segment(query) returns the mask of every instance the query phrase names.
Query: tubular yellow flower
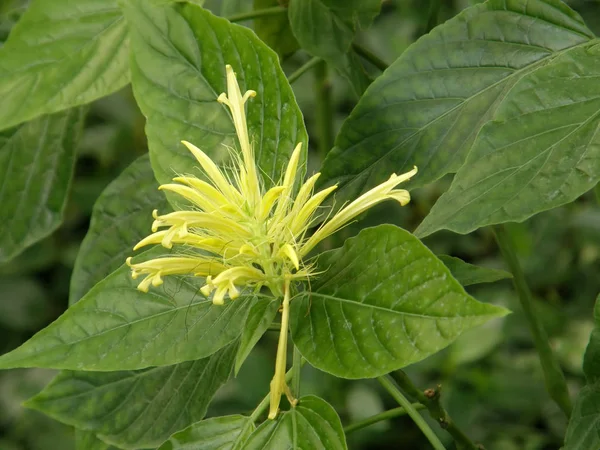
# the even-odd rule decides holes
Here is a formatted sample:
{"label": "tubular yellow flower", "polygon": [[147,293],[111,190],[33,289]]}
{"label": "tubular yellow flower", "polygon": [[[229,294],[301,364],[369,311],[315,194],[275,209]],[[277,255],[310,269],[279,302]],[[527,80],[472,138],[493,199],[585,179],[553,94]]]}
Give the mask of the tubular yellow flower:
{"label": "tubular yellow flower", "polygon": [[161,215],[155,209],[153,216],[152,233],[137,244],[133,250],[149,245],[161,245],[166,248],[182,249],[181,255],[157,258],[134,264],[129,257],[126,262],[132,268],[132,278],[145,275],[137,288],[147,293],[150,286],[160,286],[165,275],[188,275],[205,278],[205,285],[199,290],[216,305],[221,305],[228,299],[233,300],[240,296],[241,290],[267,288],[277,297],[282,297],[282,325],[278,348],[275,373],[271,386],[271,401],[269,418],[274,419],[277,415],[281,396],[285,394],[294,406],[295,400],[285,381],[285,366],[292,281],[305,280],[317,273],[303,260],[316,245],[377,203],[391,199],[405,206],[410,200],[409,192],[395,187],[417,174],[416,168],[402,175],[393,174],[387,181],[372,189],[344,207],[320,226],[312,236],[306,237],[307,232],[319,218],[318,212],[322,204],[337,187],[333,185],[314,194],[314,187],[320,174],[315,174],[303,183],[294,198],[294,187],[302,172],[300,162],[302,143],[298,143],[291,156],[283,178],[278,184],[267,190],[257,168],[247,125],[245,107],[249,98],[256,96],[256,92],[249,90],[242,95],[233,69],[228,65],[226,69],[227,93],[222,93],[217,100],[229,109],[236,130],[241,156],[234,155],[232,171],[224,172],[199,148],[186,141],[181,141],[195,157],[204,173],[204,181],[190,174],[174,177],[173,183],[162,185],[160,189],[177,194],[190,203],[190,208]]}

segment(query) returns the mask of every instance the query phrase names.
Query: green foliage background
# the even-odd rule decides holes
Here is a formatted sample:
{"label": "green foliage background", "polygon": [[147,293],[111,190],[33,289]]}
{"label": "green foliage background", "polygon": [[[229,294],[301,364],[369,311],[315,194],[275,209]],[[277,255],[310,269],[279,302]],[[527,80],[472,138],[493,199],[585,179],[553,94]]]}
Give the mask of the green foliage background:
{"label": "green foliage background", "polygon": [[[8,263],[0,265],[0,355],[15,348],[58,317],[69,305],[69,283],[74,269],[93,286],[96,265],[89,261],[87,267],[76,267],[77,250],[100,245],[106,230],[101,223],[90,223],[93,205],[110,182],[147,151],[144,119],[124,81],[123,74],[116,70],[109,81],[115,93],[90,104],[79,146],[73,149],[74,175],[61,226]],[[475,440],[485,442],[489,450],[552,450],[561,447],[568,423],[546,394],[539,362],[526,325],[518,313],[470,331],[444,351],[406,369],[417,385],[425,387],[442,383],[444,403],[454,420]],[[600,213],[597,196],[591,191],[567,206],[538,214],[525,223],[508,225],[540,313],[574,397],[588,379],[589,396],[598,396],[597,377],[592,369],[584,375],[581,360],[594,324],[591,312],[600,284]],[[57,372],[44,369],[20,369],[0,372],[0,450],[30,450],[65,449],[84,448],[107,450],[92,437],[22,406],[22,402],[41,390]],[[437,14],[432,16],[426,2],[414,0],[386,0],[372,27],[358,33],[357,40],[391,63],[412,43],[435,24],[444,22],[475,2],[464,0],[430,0]],[[306,366],[303,375],[303,395],[315,394],[330,402],[345,425],[397,406],[373,380],[351,381],[336,378]],[[242,366],[239,375],[220,388],[208,409],[208,418],[252,410],[261,399],[272,375],[277,333],[267,332]],[[442,192],[446,191],[451,180],[444,176],[436,182],[412,191],[413,200],[407,208],[385,205],[374,209],[361,223],[348,226],[326,244],[334,249],[367,226],[390,222],[413,231]],[[333,98],[330,114],[336,133],[364,90],[365,78],[353,76],[354,57],[343,52],[353,36],[321,56],[340,71],[326,74]],[[502,269],[502,262],[490,229],[484,228],[465,236],[442,231],[425,238],[424,243],[437,254],[452,255],[478,265]],[[354,449],[428,448],[424,437],[408,418],[396,418],[348,435],[348,445]],[[323,116],[316,105],[320,82],[311,71],[292,84],[311,139],[309,171],[319,167],[325,155],[317,137]],[[274,24],[272,30],[264,29],[260,37],[284,55],[283,68],[288,75],[311,58],[305,51],[287,57],[299,44]],[[476,298],[519,310],[517,299],[508,280],[467,288]],[[0,41],[4,40],[28,2],[13,0],[0,3]],[[569,2],[596,34],[600,34],[600,3],[582,0]],[[253,9],[252,1],[212,0],[204,6],[225,17]],[[162,193],[153,198],[139,198],[138,220],[147,220],[150,210],[161,207]],[[130,376],[159,384],[173,374],[160,370]],[[135,195],[137,185],[133,181],[129,191],[105,191],[102,196]],[[59,223],[50,216],[43,230],[32,231],[37,238]],[[126,242],[135,240],[126,228],[114,230]],[[232,415],[221,423],[208,425],[224,427],[243,419]],[[1,114],[14,118],[34,105],[17,112],[4,109]],[[313,398],[305,409],[327,407]],[[9,220],[14,211],[1,210],[0,219]],[[84,292],[71,292],[70,303],[75,303]],[[48,113],[55,112],[50,98],[44,104]],[[39,398],[29,406],[38,407],[49,399]],[[456,201],[449,192],[448,210],[453,208]],[[256,1],[257,7],[267,7],[274,2]],[[8,180],[19,174],[0,171]],[[139,440],[134,431],[123,439]],[[448,437],[433,424],[434,429],[449,443]],[[377,68],[368,66],[366,71],[377,76]],[[455,229],[467,230],[470,225],[456,224]],[[18,90],[10,102],[21,102]],[[311,50],[311,39],[300,45]],[[69,423],[67,410],[60,419]],[[59,115],[44,120],[61,121]],[[126,255],[113,263],[118,267]],[[191,374],[202,368],[189,367]],[[201,418],[203,411],[190,412]],[[109,213],[119,215],[118,206]],[[242,24],[253,27],[252,20]]]}

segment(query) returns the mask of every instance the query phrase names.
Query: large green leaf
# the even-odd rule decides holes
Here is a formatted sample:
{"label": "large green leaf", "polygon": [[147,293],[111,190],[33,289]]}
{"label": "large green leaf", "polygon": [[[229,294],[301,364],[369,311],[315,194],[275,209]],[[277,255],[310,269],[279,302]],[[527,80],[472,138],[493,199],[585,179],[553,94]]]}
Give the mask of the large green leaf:
{"label": "large green leaf", "polygon": [[321,398],[314,396],[306,396],[299,399],[297,406],[284,413],[276,420],[268,420],[256,429],[244,446],[244,450],[279,450],[283,449],[296,450],[341,450],[347,448],[345,437],[340,420],[335,410]]}
{"label": "large green leaf", "polygon": [[225,65],[230,64],[236,72],[242,91],[253,88],[258,94],[247,105],[248,124],[256,155],[267,185],[279,179],[293,149],[298,142],[303,142],[306,149],[307,137],[301,112],[296,104],[293,93],[280,67],[277,55],[262,42],[247,28],[232,24],[192,4],[155,6],[144,0],[126,0],[125,14],[130,25],[132,41],[132,82],[136,98],[147,120],[146,129],[154,172],[161,183],[169,180],[177,173],[189,173],[197,163],[187,149],[179,142],[183,139],[190,141],[219,161],[224,161],[230,156],[224,145],[235,146],[233,123],[226,107],[216,101],[218,95],[226,90]]}
{"label": "large green leaf", "polygon": [[290,0],[288,13],[292,31],[303,49],[314,55],[322,58],[338,70],[343,76],[349,80],[356,93],[360,96],[368,86],[370,81],[355,53],[351,49],[351,44],[358,29],[368,27],[379,12],[381,0]]}
{"label": "large green leaf", "polygon": [[[53,232],[61,223],[71,180],[75,158],[75,152],[83,124],[84,111],[80,108],[42,117],[14,128],[0,132],[0,223],[0,262],[9,260],[30,245]],[[3,105],[9,104],[4,98]]]}
{"label": "large green leaf", "polygon": [[467,263],[458,258],[446,255],[438,255],[438,257],[449,269],[452,275],[461,285],[466,286],[484,283],[488,283],[508,278],[512,278],[512,274],[503,270],[494,269],[482,267]]}
{"label": "large green leaf", "polygon": [[464,331],[507,313],[505,309],[493,305],[481,303],[470,297],[452,276],[448,268],[416,238],[406,231],[389,224],[363,230],[357,237],[347,240],[342,248],[321,254],[317,262],[317,269],[325,272],[312,283],[312,292],[301,295],[292,302],[291,330],[294,342],[304,357],[314,366],[322,370],[343,378],[362,378],[375,377],[418,361],[444,348]]}
{"label": "large green leaf", "polygon": [[590,384],[600,380],[600,294],[596,300],[594,311],[594,319],[595,325],[590,336],[590,339],[585,352],[583,364],[583,369],[587,380]]}
{"label": "large green leaf", "polygon": [[369,88],[344,124],[336,140],[334,148],[325,160],[321,182],[325,184],[341,183],[341,192],[337,195],[345,199],[353,198],[389,177],[391,172],[402,173],[417,165],[420,173],[411,180],[410,186],[421,186],[457,170],[463,163],[477,134],[483,125],[494,117],[495,111],[521,77],[545,65],[567,48],[587,42],[593,37],[579,16],[559,0],[491,0],[466,10],[420,39],[402,54]]}
{"label": "large green leaf", "polygon": [[144,155],[135,161],[103,191],[94,206],[89,230],[81,245],[72,275],[70,289],[70,304],[74,304],[88,292],[95,284],[120,267],[131,253],[134,245],[150,233],[152,218],[151,213],[153,209],[163,210],[168,208],[164,193],[157,190],[158,185],[154,178],[148,156]]}
{"label": "large green leaf", "polygon": [[75,4],[69,0],[34,0],[21,19],[13,29],[8,39],[0,51],[0,94],[3,106],[0,110],[0,129],[8,128],[41,115],[55,112],[87,103],[118,90],[128,82],[128,44],[126,27],[121,13],[114,0],[80,0]]}
{"label": "large green leaf", "polygon": [[76,429],[75,432],[75,446],[76,450],[117,450],[116,447],[106,443],[99,439],[94,432],[87,431]]}
{"label": "large green leaf", "polygon": [[578,397],[574,405],[565,437],[565,445],[562,450],[590,450],[600,448],[600,380],[593,384],[585,386],[580,392]]}
{"label": "large green leaf", "polygon": [[186,429],[174,434],[170,439],[160,446],[158,450],[239,450],[248,437],[254,430],[253,420],[248,417],[239,415],[233,415],[213,418],[201,421],[192,425]]}
{"label": "large green leaf", "polygon": [[63,371],[40,393],[27,402],[26,406],[40,411],[55,419],[81,429],[92,430],[104,441],[126,449],[157,447],[172,434],[202,419],[215,392],[231,375],[237,349],[237,341],[207,358],[169,366],[155,367],[140,371],[94,372],[81,372]]}
{"label": "large green leaf", "polygon": [[169,365],[202,358],[210,355],[234,340],[241,334],[249,307],[257,296],[242,294],[239,299],[218,307],[199,293],[201,279],[172,276],[166,277],[162,286],[144,294],[137,289],[138,280],[131,280],[129,267],[124,265],[93,288],[79,301],[54,322],[11,353],[0,356],[0,368],[43,367],[60,369],[108,371],[141,369],[151,366]]}
{"label": "large green leaf", "polygon": [[467,233],[485,225],[524,220],[539,212],[568,203],[595,186],[600,180],[600,42],[594,41],[562,53],[545,66],[522,78],[511,90],[496,113],[495,120],[482,128],[464,165],[458,172],[449,190],[439,200],[417,230],[417,234],[424,236],[443,228],[462,233]]}
{"label": "large green leaf", "polygon": [[[278,16],[257,17],[254,21],[254,29],[259,38],[271,48],[276,51],[281,58],[288,56],[296,51],[300,47],[292,32],[287,14],[282,14]],[[254,9],[257,10],[281,5],[279,0],[254,0]]]}
{"label": "large green leaf", "polygon": [[564,450],[587,450],[600,448],[600,322],[600,296],[597,297],[594,312],[594,318],[595,324],[584,357],[583,369],[588,383],[580,392],[575,402],[566,433]]}

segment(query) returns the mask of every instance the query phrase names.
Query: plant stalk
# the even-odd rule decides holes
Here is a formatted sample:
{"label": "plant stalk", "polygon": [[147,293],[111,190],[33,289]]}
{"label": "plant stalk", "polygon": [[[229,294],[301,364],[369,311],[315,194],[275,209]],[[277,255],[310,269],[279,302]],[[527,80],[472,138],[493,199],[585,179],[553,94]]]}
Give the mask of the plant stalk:
{"label": "plant stalk", "polygon": [[318,57],[313,57],[307,62],[291,74],[288,77],[288,82],[291,84],[298,80],[302,75],[322,61],[322,59]]}
{"label": "plant stalk", "polygon": [[513,242],[504,225],[493,226],[493,231],[497,242],[504,259],[513,275],[513,282],[516,290],[537,351],[539,356],[544,375],[546,388],[552,398],[568,418],[571,414],[572,406],[564,374],[550,347],[547,334],[538,316],[535,311],[530,290],[525,279],[524,273],[518,260]]}
{"label": "plant stalk", "polygon": [[[360,430],[373,424],[386,420],[405,415],[408,413],[404,407],[398,407],[387,411],[385,411],[344,427],[345,434]],[[414,410],[419,410],[425,407],[421,404],[417,403],[413,403]]]}
{"label": "plant stalk", "polygon": [[227,17],[227,21],[228,20],[233,23],[238,22],[264,17],[283,14],[287,12],[287,7],[279,6],[272,7],[250,11],[248,12],[237,14]]}
{"label": "plant stalk", "polygon": [[406,373],[400,370],[391,373],[391,376],[398,385],[411,397],[423,405],[428,410],[431,417],[439,423],[441,427],[447,431],[461,448],[469,450],[480,450],[482,447],[475,444],[470,439],[456,424],[441,404],[441,386],[438,385],[437,389],[429,389],[422,391],[414,385]]}
{"label": "plant stalk", "polygon": [[352,49],[360,56],[382,71],[384,71],[388,68],[389,64],[388,64],[376,55],[369,50],[357,43],[352,43]]}
{"label": "plant stalk", "polygon": [[380,383],[388,392],[406,411],[406,412],[420,429],[429,441],[435,450],[446,450],[445,448],[437,436],[425,421],[423,418],[415,408],[397,387],[393,380],[389,375],[378,377],[377,379]]}
{"label": "plant stalk", "polygon": [[316,109],[315,113],[317,126],[318,146],[319,154],[322,161],[333,146],[334,141],[333,130],[333,117],[332,106],[331,83],[329,79],[328,68],[325,61],[321,61],[316,67],[315,72],[315,96]]}
{"label": "plant stalk", "polygon": [[299,351],[294,344],[293,353],[293,359],[291,371],[292,371],[292,378],[291,385],[292,392],[295,398],[300,398],[300,383],[301,377],[302,357]]}

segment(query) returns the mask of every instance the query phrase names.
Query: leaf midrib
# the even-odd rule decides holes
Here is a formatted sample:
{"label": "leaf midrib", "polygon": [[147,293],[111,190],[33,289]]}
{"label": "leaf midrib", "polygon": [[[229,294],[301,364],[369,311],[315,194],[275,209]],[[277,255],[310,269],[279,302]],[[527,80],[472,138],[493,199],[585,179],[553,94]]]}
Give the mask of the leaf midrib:
{"label": "leaf midrib", "polygon": [[423,319],[433,320],[448,319],[454,319],[459,318],[464,319],[486,317],[495,317],[495,314],[458,315],[452,316],[438,316],[428,315],[430,316],[414,313],[404,312],[364,303],[351,299],[324,294],[316,292],[312,292],[309,294],[305,294],[305,296],[314,296],[350,304],[355,306],[373,309],[388,313],[397,314],[403,316],[415,317]]}
{"label": "leaf midrib", "polygon": [[[516,69],[506,77],[486,87],[472,96],[468,97],[458,104],[418,129],[414,133],[410,134],[368,166],[357,173],[345,176],[353,179],[346,184],[347,186],[366,172],[373,170],[373,167],[379,164],[398,149],[429,127],[474,99],[497,86],[510,80],[515,77],[522,76],[534,71],[553,59],[573,49],[600,42],[600,39],[590,39],[586,41],[550,54],[531,64],[520,69]],[[364,138],[343,150],[346,152],[362,144]],[[413,150],[408,152],[404,164],[417,150]],[[504,95],[505,99],[514,87],[514,84]],[[452,70],[462,69],[457,67]],[[387,133],[393,130],[386,130]]]}

